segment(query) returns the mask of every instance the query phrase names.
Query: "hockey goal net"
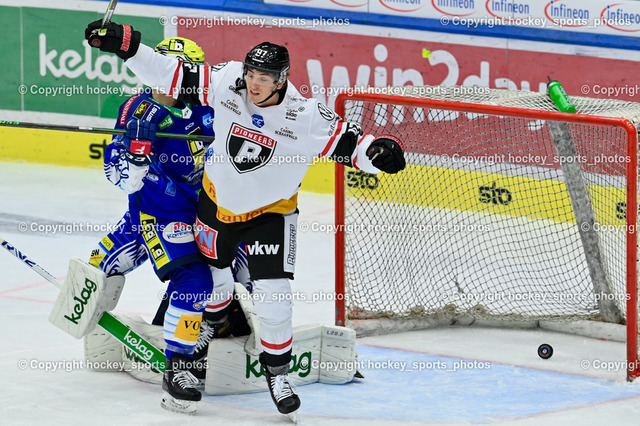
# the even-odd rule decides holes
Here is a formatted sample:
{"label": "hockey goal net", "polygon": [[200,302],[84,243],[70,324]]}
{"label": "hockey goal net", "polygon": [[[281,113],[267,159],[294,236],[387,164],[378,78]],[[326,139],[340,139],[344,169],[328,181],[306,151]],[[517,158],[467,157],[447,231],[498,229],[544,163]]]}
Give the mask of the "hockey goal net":
{"label": "hockey goal net", "polygon": [[379,135],[390,134],[403,141],[408,167],[398,175],[373,175],[336,166],[336,293],[336,324],[353,326],[361,334],[426,327],[441,324],[495,323],[564,324],[583,330],[613,323],[626,339],[630,381],[637,376],[637,236],[637,129],[640,118],[640,103],[573,97],[578,114],[560,113],[546,94],[471,87],[406,87],[371,88],[364,92],[340,94],[336,103],[338,113],[347,120],[360,122],[364,131]]}

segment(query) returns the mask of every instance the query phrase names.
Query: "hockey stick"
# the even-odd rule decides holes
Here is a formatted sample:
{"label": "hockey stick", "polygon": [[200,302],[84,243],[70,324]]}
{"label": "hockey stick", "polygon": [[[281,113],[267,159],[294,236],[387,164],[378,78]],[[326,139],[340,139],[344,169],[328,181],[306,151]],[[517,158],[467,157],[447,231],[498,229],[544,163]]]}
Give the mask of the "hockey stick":
{"label": "hockey stick", "polygon": [[[19,128],[64,131],[89,133],[106,134],[113,134],[124,135],[127,131],[119,129],[99,128],[94,127],[82,126],[52,125],[12,121],[0,120],[0,126]],[[196,140],[204,142],[212,142],[216,137],[210,136],[190,135],[186,135],[166,133],[156,133],[156,137],[184,140]]]}
{"label": "hockey stick", "polygon": [[[97,32],[97,36],[103,36],[106,34],[106,30],[105,26],[109,24],[112,16],[114,12],[117,5],[117,0],[110,0],[106,11],[101,24],[101,28]],[[102,39],[93,37],[90,42],[93,47],[99,48],[102,43]]]}
{"label": "hockey stick", "polygon": [[[108,312],[105,312],[97,323],[123,344],[129,348],[144,360],[150,364],[155,369],[164,372],[166,365],[166,359],[165,354],[132,330]],[[0,245],[41,276],[61,290],[63,285],[52,275],[0,236]]]}

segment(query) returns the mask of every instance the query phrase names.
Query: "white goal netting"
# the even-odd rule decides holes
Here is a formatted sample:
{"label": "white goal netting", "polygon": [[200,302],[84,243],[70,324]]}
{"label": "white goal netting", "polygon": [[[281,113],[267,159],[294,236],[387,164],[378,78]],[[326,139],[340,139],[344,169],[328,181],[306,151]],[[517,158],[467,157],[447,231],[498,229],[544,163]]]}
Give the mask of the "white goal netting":
{"label": "white goal netting", "polygon": [[[401,95],[412,106],[378,98],[345,101],[345,119],[360,122],[367,133],[396,135],[404,144],[408,168],[397,175],[371,175],[353,170],[345,171],[345,286],[344,299],[348,319],[388,318],[409,319],[443,313],[480,318],[519,319],[602,319],[609,322],[625,322],[627,297],[627,209],[628,163],[637,159],[629,157],[628,145],[637,138],[623,126],[594,119],[553,124],[541,111],[558,111],[546,94],[478,88],[409,86],[401,88],[375,88],[375,94]],[[579,114],[625,118],[635,125],[640,122],[640,103],[572,97]],[[472,109],[455,111],[460,105],[449,102],[475,104]]]}

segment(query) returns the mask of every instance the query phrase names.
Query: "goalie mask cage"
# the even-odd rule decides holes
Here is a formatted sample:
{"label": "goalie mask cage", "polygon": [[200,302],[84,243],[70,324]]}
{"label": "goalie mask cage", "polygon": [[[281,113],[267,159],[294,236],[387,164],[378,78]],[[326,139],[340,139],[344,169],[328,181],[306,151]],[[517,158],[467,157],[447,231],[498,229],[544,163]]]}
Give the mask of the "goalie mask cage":
{"label": "goalie mask cage", "polygon": [[374,175],[336,165],[336,324],[353,326],[361,335],[446,325],[465,324],[531,326],[611,338],[618,333],[627,343],[628,381],[638,376],[637,315],[637,128],[640,119],[640,104],[624,101],[571,97],[578,114],[560,113],[546,94],[472,87],[407,86],[369,89],[363,92],[339,94],[335,109],[345,120],[359,122],[366,133],[395,136],[403,143],[408,167],[396,175]]}

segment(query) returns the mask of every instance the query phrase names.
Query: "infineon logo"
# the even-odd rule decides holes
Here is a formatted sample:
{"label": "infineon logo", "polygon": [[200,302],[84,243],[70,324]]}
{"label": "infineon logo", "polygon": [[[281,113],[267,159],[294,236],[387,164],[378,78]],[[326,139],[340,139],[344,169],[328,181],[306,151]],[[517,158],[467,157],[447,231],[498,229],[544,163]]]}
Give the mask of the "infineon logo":
{"label": "infineon logo", "polygon": [[493,16],[500,19],[519,18],[525,17],[530,15],[530,5],[526,2],[514,0],[487,0],[485,6],[487,11]]}
{"label": "infineon logo", "polygon": [[559,0],[551,1],[545,6],[544,12],[548,20],[558,25],[566,27],[577,27],[586,26],[589,22],[590,14],[588,9],[581,8],[577,7],[583,3],[579,0],[571,0],[567,1]]}
{"label": "infineon logo", "polygon": [[609,27],[616,30],[626,32],[636,32],[640,31],[640,5],[636,4],[622,3],[616,3],[606,6],[601,13],[601,20]]}
{"label": "infineon logo", "polygon": [[422,0],[379,0],[382,5],[387,8],[394,11],[407,13],[416,11],[422,8],[424,5]]}
{"label": "infineon logo", "polygon": [[463,17],[472,15],[475,11],[475,0],[431,0],[433,7],[440,12],[446,15]]}

